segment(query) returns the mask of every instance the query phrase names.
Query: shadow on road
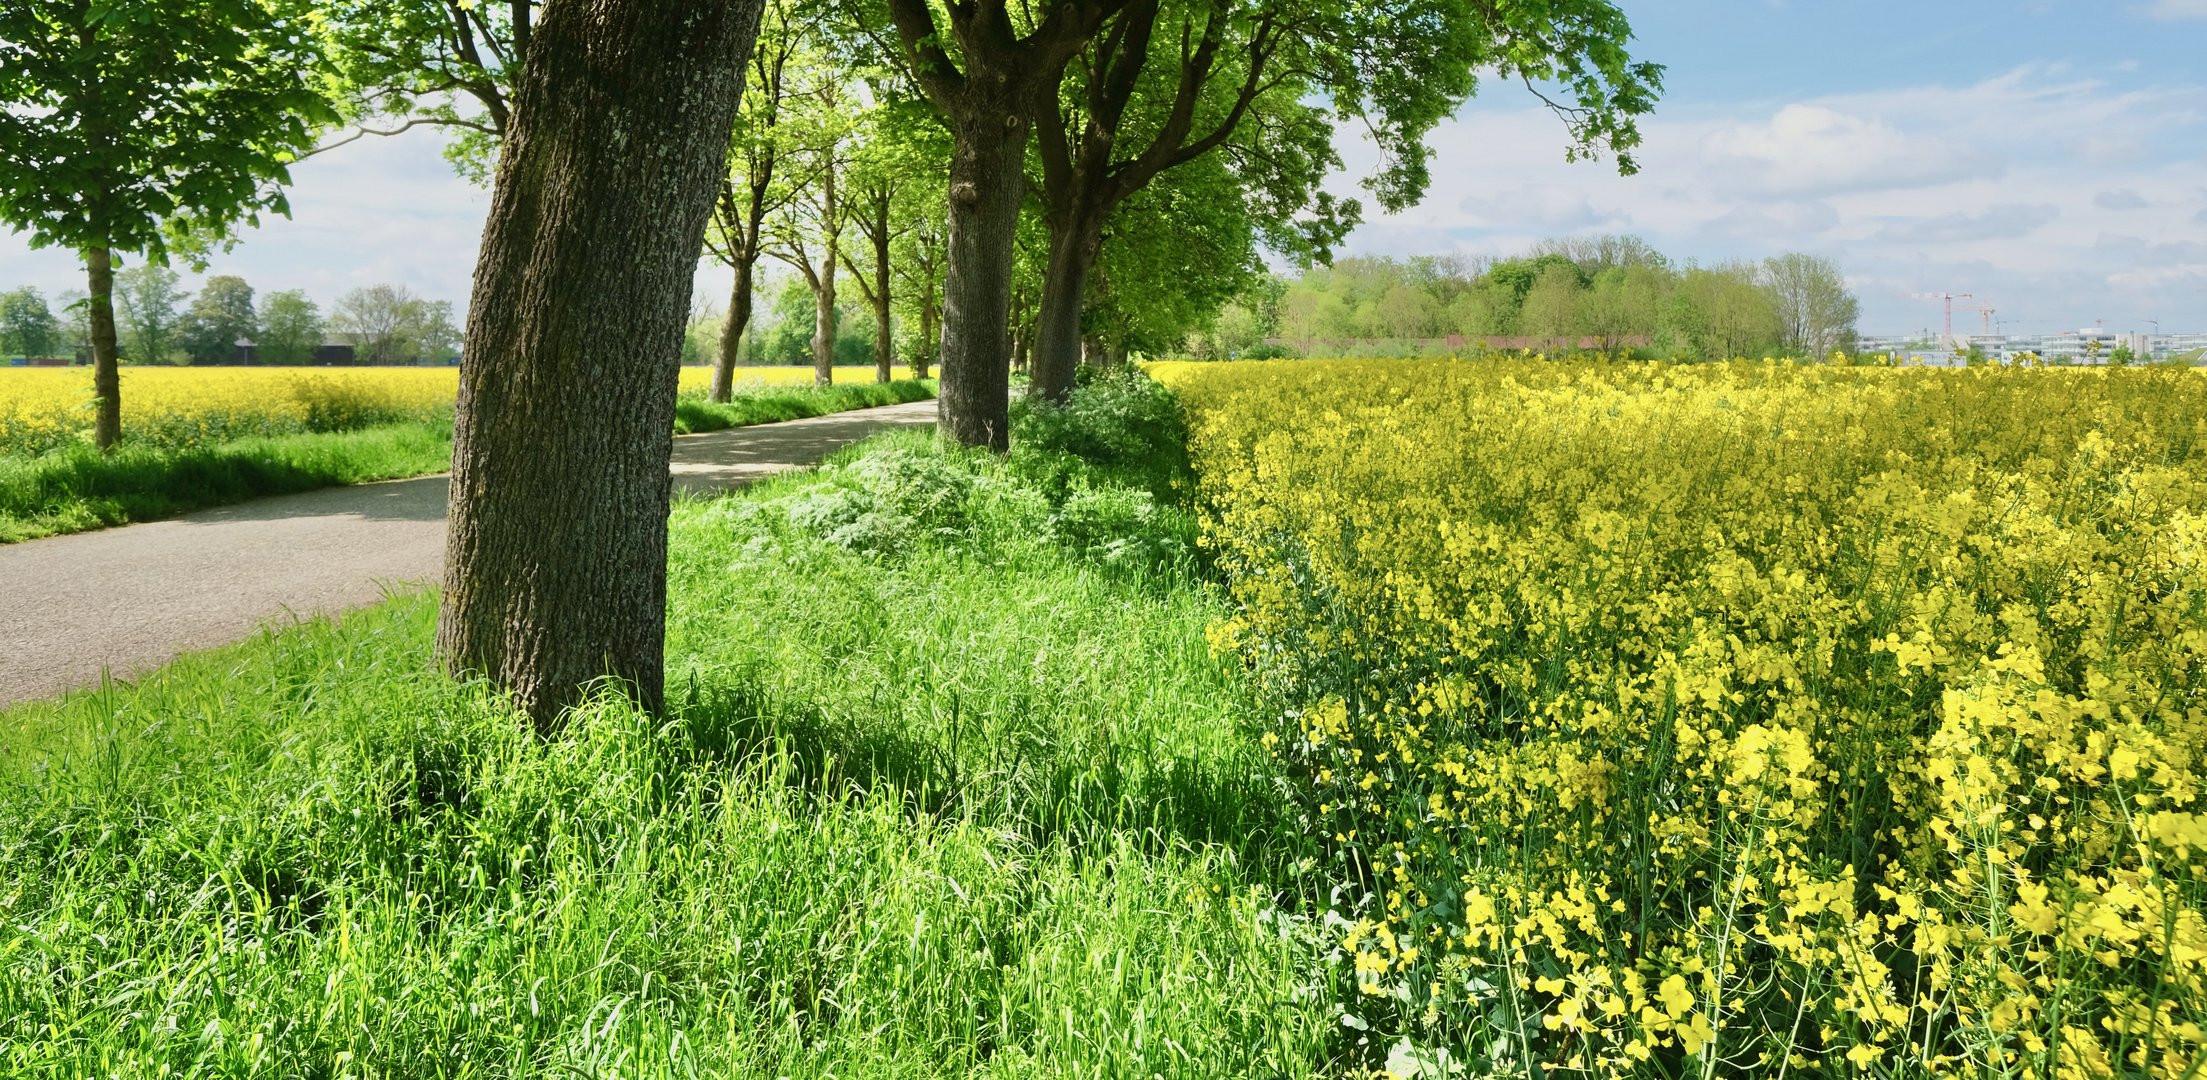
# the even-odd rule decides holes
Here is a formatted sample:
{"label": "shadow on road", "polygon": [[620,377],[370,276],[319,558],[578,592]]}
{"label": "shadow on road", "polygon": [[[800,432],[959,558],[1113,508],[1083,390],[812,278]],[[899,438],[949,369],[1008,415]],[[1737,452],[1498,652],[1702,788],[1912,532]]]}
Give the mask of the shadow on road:
{"label": "shadow on road", "polygon": [[449,481],[445,475],[324,489],[295,495],[270,497],[184,515],[171,520],[178,524],[203,526],[315,517],[351,517],[372,521],[441,521],[445,518]]}

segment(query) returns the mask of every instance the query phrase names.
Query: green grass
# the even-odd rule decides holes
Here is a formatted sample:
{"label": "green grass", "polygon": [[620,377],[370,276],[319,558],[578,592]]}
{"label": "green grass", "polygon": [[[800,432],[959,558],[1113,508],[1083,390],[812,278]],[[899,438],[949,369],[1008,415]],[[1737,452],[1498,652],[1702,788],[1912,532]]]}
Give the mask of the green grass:
{"label": "green grass", "polygon": [[180,450],[125,444],[104,455],[84,444],[32,457],[0,455],[0,543],[99,528],[271,495],[440,472],[450,467],[451,425],[414,423],[336,432],[254,438]]}
{"label": "green grass", "polygon": [[[0,544],[106,527],[252,499],[328,487],[433,474],[451,467],[451,425],[449,421],[390,425],[347,431],[252,438],[178,450],[126,443],[107,455],[80,444],[36,456],[0,455]],[[934,396],[932,380],[907,380],[889,383],[759,390],[718,405],[687,396],[678,402],[677,434],[705,432],[919,400]]]}
{"label": "green grass", "polygon": [[702,433],[734,427],[806,418],[855,409],[920,401],[936,396],[936,381],[907,379],[883,383],[838,384],[825,388],[806,387],[764,388],[735,395],[729,403],[711,403],[701,396],[685,394],[677,403],[676,433],[681,434]]}
{"label": "green grass", "polygon": [[482,689],[434,673],[434,599],[416,596],[186,659],[145,681],[0,713],[0,1075],[824,1077],[1301,1077],[1338,1069],[1336,986],[1310,924],[1281,912],[1311,909],[1273,768],[1248,736],[1259,704],[1203,639],[1218,602],[1176,561],[1074,542],[1073,512],[1005,462],[943,451],[923,435],[882,440],[822,471],[773,480],[734,498],[677,505],[671,547],[668,716],[654,721],[609,698],[545,741]]}

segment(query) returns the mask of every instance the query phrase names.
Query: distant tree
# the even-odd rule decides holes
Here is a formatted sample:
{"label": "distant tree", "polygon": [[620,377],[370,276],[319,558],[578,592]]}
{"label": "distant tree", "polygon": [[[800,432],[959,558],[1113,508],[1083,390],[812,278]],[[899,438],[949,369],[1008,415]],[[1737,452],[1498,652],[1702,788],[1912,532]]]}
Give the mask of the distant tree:
{"label": "distant tree", "polygon": [[1729,264],[1705,269],[1697,268],[1685,272],[1673,297],[1669,318],[1673,348],[1696,359],[1718,361],[1747,357],[1780,345],[1785,330],[1774,294],[1758,285],[1759,266]]}
{"label": "distant tree", "polygon": [[0,199],[0,222],[29,232],[33,245],[77,250],[86,265],[96,406],[95,444],[105,450],[121,436],[121,416],[114,303],[115,253],[135,253],[158,265],[175,249],[190,253],[224,241],[238,224],[254,222],[261,211],[288,212],[282,193],[289,161],[312,144],[315,128],[335,115],[316,86],[322,36],[310,0],[12,0],[0,6]]}
{"label": "distant tree", "polygon": [[180,310],[189,295],[180,289],[178,275],[164,265],[153,264],[126,269],[113,275],[113,304],[119,310],[125,332],[123,351],[138,363],[165,363],[177,347],[181,321]]}
{"label": "distant tree", "polygon": [[1604,234],[1550,239],[1534,245],[1532,256],[1559,255],[1570,260],[1590,278],[1612,269],[1634,268],[1638,269],[1667,270],[1671,268],[1670,260],[1646,241],[1637,236]]}
{"label": "distant tree", "polygon": [[1459,294],[1450,306],[1449,319],[1457,332],[1474,337],[1508,337],[1518,334],[1519,297],[1511,287],[1483,279],[1480,284]]}
{"label": "distant tree", "polygon": [[940,185],[910,185],[905,193],[911,202],[910,227],[896,238],[891,247],[891,267],[897,281],[892,291],[893,301],[905,314],[906,333],[898,350],[915,378],[927,378],[941,349],[942,284],[947,252],[945,192]]}
{"label": "distant tree", "polygon": [[1597,338],[1604,349],[1620,349],[1628,338],[1655,339],[1659,330],[1662,306],[1675,280],[1673,275],[1659,264],[1615,265],[1596,273],[1582,305],[1579,333]]}
{"label": "distant tree", "polygon": [[794,88],[793,71],[814,68],[819,44],[813,22],[792,16],[800,0],[767,0],[762,13],[758,40],[746,66],[746,84],[729,155],[729,165],[716,196],[706,242],[708,252],[735,272],[707,398],[716,402],[728,402],[733,389],[733,369],[741,357],[743,343],[753,330],[757,264],[764,251],[767,221],[781,212],[798,193],[784,159],[795,134],[783,121]]}
{"label": "distant tree", "polygon": [[797,194],[767,219],[764,251],[798,271],[813,294],[815,311],[812,353],[816,386],[832,384],[839,312],[837,278],[852,208],[847,176],[859,117],[846,73],[833,63],[811,64],[802,85],[791,89],[779,124],[787,139],[781,157],[782,167],[791,171]]}
{"label": "distant tree", "polygon": [[287,290],[266,295],[262,298],[259,313],[258,355],[263,362],[274,364],[301,364],[312,360],[316,350],[323,342],[325,327],[318,306],[301,290]]}
{"label": "distant tree", "polygon": [[83,290],[71,288],[57,294],[55,301],[59,322],[58,331],[61,338],[56,348],[62,353],[74,357],[90,348],[89,307],[88,296]]}
{"label": "distant tree", "polygon": [[1521,333],[1547,341],[1567,342],[1574,347],[1585,326],[1583,308],[1586,291],[1583,272],[1575,266],[1548,265],[1525,295],[1519,315]]}
{"label": "distant tree", "polygon": [[1521,305],[1536,283],[1551,271],[1560,272],[1572,279],[1577,288],[1585,288],[1590,282],[1590,276],[1573,260],[1561,254],[1547,253],[1524,258],[1498,262],[1488,268],[1482,278],[1483,283],[1507,289],[1513,294],[1517,303]]}
{"label": "distant tree", "polygon": [[417,301],[408,308],[409,321],[404,334],[413,346],[415,356],[448,364],[457,359],[462,345],[462,333],[450,301]]}
{"label": "distant tree", "polygon": [[42,295],[34,288],[26,286],[0,294],[0,354],[40,357],[52,354],[61,337],[59,324]]}
{"label": "distant tree", "polygon": [[2126,343],[2118,342],[2109,353],[2108,361],[2111,366],[2128,366],[2137,360],[2137,356],[2134,350]]}
{"label": "distant tree", "polygon": [[207,278],[181,322],[179,329],[179,343],[195,363],[219,363],[235,355],[238,341],[254,339],[259,334],[258,320],[253,301],[253,290],[241,277],[218,275]]}
{"label": "distant tree", "polygon": [[329,320],[330,330],[351,338],[358,360],[372,364],[391,363],[412,358],[422,346],[418,334],[423,321],[422,300],[401,285],[379,284],[351,290],[341,296],[333,307]]}
{"label": "distant tree", "polygon": [[856,132],[848,179],[849,216],[857,242],[843,247],[842,262],[873,315],[874,359],[877,382],[890,381],[897,351],[894,324],[897,286],[896,259],[899,239],[921,225],[939,204],[942,173],[949,154],[948,134],[919,103],[899,100],[884,103],[870,110]]}
{"label": "distant tree", "polygon": [[1829,259],[1800,253],[1791,253],[1764,260],[1757,280],[1772,294],[1781,324],[1781,345],[1804,358],[1826,358],[1835,350],[1853,350],[1860,304],[1847,288],[1837,263]]}

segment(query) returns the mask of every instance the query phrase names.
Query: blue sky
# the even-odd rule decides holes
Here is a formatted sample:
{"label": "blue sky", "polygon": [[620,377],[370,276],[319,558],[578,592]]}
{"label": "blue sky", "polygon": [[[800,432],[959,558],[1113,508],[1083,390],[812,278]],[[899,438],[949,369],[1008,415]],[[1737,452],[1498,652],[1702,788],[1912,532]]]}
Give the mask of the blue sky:
{"label": "blue sky", "polygon": [[[1863,303],[1865,332],[1908,332],[1938,323],[1939,310],[1911,293],[1972,292],[2010,332],[2042,332],[2105,321],[2113,329],[2207,330],[2207,0],[1895,3],[1884,0],[1623,0],[1644,57],[1668,65],[1666,96],[1645,128],[1641,175],[1622,179],[1606,163],[1565,165],[1561,127],[1514,84],[1495,84],[1435,133],[1435,183],[1423,205],[1360,227],[1346,252],[1511,254],[1544,237],[1571,233],[1636,232],[1677,256],[1711,262],[1806,250],[1838,259]],[[358,142],[296,168],[292,216],[248,233],[208,271],[244,274],[258,289],[303,288],[324,302],[355,286],[388,281],[464,305],[487,195],[450,175],[432,133]],[[81,282],[75,259],[0,233],[0,289],[27,282],[53,294]],[[1350,140],[1338,189],[1350,194],[1370,153]],[[724,303],[725,271],[701,271],[700,293]]]}

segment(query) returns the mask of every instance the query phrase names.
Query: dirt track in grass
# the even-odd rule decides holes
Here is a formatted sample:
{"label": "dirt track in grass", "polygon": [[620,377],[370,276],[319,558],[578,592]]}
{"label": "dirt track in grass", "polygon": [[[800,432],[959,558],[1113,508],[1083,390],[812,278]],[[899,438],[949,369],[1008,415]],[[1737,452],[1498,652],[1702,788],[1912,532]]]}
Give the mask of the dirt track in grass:
{"label": "dirt track in grass", "polygon": [[[188,651],[227,644],[249,636],[264,625],[343,611],[435,583],[442,571],[448,480],[439,476],[329,489],[247,502],[155,522],[0,546],[0,705],[51,696],[98,683],[104,672],[122,680],[137,677]],[[777,472],[813,464],[842,446],[883,430],[933,424],[937,405],[931,400],[676,438],[673,471],[677,492],[724,491]]]}

